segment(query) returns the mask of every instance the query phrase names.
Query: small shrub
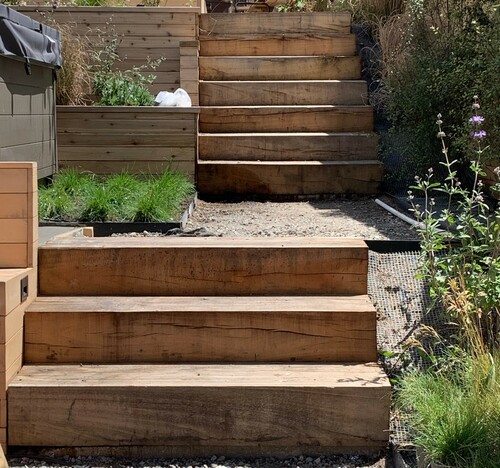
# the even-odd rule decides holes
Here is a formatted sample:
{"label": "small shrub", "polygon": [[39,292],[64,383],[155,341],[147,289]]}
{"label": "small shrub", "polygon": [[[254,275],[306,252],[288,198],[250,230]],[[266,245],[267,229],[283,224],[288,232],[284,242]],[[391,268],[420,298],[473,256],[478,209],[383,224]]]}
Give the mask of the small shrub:
{"label": "small shrub", "polygon": [[156,78],[154,74],[144,74],[145,70],[154,71],[164,59],[152,60],[148,59],[146,64],[142,66],[136,66],[126,70],[116,70],[116,62],[122,61],[118,53],[120,40],[111,27],[106,31],[99,31],[100,36],[99,45],[92,55],[92,88],[97,100],[97,105],[120,106],[146,106],[154,104],[154,96],[147,90],[147,85],[153,83]]}

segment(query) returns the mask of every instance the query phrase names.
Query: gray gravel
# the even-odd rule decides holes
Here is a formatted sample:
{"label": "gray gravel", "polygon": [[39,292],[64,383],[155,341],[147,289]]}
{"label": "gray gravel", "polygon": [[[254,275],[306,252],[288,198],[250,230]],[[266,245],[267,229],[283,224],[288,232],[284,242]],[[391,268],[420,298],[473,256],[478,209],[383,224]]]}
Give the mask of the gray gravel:
{"label": "gray gravel", "polygon": [[338,199],[315,201],[287,202],[286,203],[245,201],[238,203],[211,203],[200,200],[186,226],[186,231],[202,228],[217,235],[228,236],[260,236],[265,237],[280,236],[331,237],[360,237],[371,240],[408,240],[417,238],[416,232],[406,223],[395,217],[379,206],[371,198]]}
{"label": "gray gravel", "polygon": [[139,460],[123,459],[104,457],[65,457],[52,459],[46,456],[42,459],[24,458],[10,458],[8,467],[15,468],[38,467],[55,468],[161,468],[297,468],[384,468],[390,466],[385,459],[375,456],[349,455],[328,457],[324,456],[316,457],[300,456],[287,459],[265,458],[248,459],[236,458],[229,458],[214,455],[210,458],[176,459],[159,459]]}

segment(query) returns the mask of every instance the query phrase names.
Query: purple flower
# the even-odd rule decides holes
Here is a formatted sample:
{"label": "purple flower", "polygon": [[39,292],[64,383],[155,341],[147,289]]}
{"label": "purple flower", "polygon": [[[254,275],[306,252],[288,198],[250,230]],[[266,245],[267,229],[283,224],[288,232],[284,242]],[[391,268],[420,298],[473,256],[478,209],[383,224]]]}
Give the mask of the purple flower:
{"label": "purple flower", "polygon": [[477,139],[475,140],[483,139],[485,136],[486,138],[486,131],[482,130],[478,131],[476,131],[471,134],[472,138]]}
{"label": "purple flower", "polygon": [[476,124],[482,124],[480,123],[484,122],[484,117],[479,115],[473,115],[469,120],[469,122]]}

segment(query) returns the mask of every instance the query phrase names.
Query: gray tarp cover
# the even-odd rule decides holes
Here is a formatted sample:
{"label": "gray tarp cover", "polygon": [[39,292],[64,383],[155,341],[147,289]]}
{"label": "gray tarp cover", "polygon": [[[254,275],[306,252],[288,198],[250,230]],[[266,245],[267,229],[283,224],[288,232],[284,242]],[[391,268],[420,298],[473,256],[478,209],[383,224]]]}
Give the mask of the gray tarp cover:
{"label": "gray tarp cover", "polygon": [[59,68],[61,65],[61,53],[60,32],[34,20],[4,5],[0,4],[0,55],[15,58],[23,59],[29,65],[30,61],[35,61],[46,65],[53,68]]}

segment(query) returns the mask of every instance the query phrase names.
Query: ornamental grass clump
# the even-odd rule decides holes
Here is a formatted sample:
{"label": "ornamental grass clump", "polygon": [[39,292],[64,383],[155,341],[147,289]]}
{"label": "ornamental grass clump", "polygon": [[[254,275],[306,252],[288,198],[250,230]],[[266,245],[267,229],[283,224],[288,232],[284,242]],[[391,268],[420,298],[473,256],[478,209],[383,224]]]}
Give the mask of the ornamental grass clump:
{"label": "ornamental grass clump", "polygon": [[167,170],[159,176],[150,175],[145,177],[140,177],[126,173],[118,174],[107,177],[100,177],[90,173],[80,173],[73,169],[68,169],[62,171],[54,177],[52,185],[40,189],[39,196],[39,207],[40,219],[47,221],[88,222],[110,221],[115,222],[125,221],[160,222],[172,221],[180,212],[183,206],[195,194],[194,185],[186,175]]}

